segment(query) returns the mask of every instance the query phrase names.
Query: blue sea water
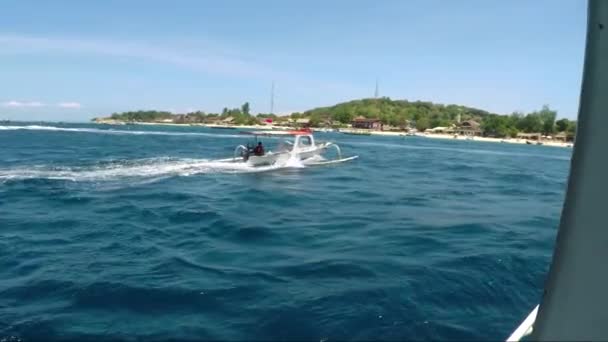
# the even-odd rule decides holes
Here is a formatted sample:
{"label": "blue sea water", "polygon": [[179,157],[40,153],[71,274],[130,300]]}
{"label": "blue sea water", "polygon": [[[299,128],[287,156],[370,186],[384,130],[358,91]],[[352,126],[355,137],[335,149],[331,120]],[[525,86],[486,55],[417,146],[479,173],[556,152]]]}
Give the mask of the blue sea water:
{"label": "blue sea water", "polygon": [[236,131],[188,127],[134,126],[106,126],[82,124],[5,124],[0,127],[0,338],[28,341],[77,339],[144,340],[496,340],[505,339],[540,299],[551,256],[565,188],[571,151],[560,148],[409,137],[352,136],[319,132],[316,139],[336,141],[345,155],[359,155],[359,159],[339,165],[252,169],[219,164],[210,160],[232,156],[234,147],[249,139]]}

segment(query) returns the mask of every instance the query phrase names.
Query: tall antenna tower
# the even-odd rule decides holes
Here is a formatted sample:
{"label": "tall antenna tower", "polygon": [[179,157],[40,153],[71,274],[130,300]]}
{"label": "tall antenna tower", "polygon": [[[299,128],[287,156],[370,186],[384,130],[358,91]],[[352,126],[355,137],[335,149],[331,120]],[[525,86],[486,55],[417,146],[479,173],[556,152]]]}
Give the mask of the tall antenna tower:
{"label": "tall antenna tower", "polygon": [[378,98],[379,93],[378,84],[378,79],[376,78],[375,88],[374,97],[374,98]]}
{"label": "tall antenna tower", "polygon": [[270,108],[270,114],[273,114],[274,108],[274,88],[275,86],[274,81],[272,81],[271,90]]}

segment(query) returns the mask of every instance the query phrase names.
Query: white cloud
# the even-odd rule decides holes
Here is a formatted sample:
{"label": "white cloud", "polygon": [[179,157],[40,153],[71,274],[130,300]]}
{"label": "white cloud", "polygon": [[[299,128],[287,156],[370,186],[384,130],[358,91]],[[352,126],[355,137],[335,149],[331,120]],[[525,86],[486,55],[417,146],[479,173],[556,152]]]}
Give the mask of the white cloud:
{"label": "white cloud", "polygon": [[77,102],[62,102],[58,104],[59,107],[64,108],[75,109],[79,109],[81,108],[81,104]]}
{"label": "white cloud", "polygon": [[43,107],[44,105],[43,103],[36,101],[25,102],[12,100],[7,102],[2,103],[2,106],[5,107],[19,108],[24,107]]}
{"label": "white cloud", "polygon": [[[37,101],[22,101],[13,100],[1,103],[1,107],[14,108],[33,108],[46,107],[47,105],[41,102]],[[61,102],[57,104],[57,107],[71,109],[79,109],[83,106],[77,102]]]}

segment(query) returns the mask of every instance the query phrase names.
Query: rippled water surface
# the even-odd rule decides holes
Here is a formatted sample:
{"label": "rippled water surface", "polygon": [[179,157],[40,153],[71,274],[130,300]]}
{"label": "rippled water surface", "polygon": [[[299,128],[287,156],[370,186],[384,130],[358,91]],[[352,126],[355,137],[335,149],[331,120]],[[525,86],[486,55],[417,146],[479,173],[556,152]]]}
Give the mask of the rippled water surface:
{"label": "rippled water surface", "polygon": [[236,130],[174,127],[19,124],[0,126],[0,338],[37,339],[137,339],[328,340],[490,340],[505,339],[539,300],[550,259],[563,198],[571,151],[559,148],[408,137],[351,136],[319,132],[316,139],[337,141],[345,155],[360,155],[356,161],[329,166],[269,167],[258,170],[211,161],[232,156],[234,147],[248,140]]}

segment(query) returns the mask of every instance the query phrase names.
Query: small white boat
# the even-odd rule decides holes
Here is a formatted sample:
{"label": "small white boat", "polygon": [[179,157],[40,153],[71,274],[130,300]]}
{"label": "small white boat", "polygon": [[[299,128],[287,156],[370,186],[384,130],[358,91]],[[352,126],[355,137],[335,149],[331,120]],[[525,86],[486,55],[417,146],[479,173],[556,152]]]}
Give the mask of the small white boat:
{"label": "small white boat", "polygon": [[[282,163],[292,159],[303,161],[319,156],[331,148],[335,148],[337,155],[337,159],[330,161],[321,162],[321,164],[352,160],[358,157],[356,156],[342,159],[340,147],[332,142],[328,142],[316,143],[311,130],[293,130],[291,131],[265,131],[243,132],[246,134],[252,134],[255,138],[255,144],[244,145],[240,145],[235,148],[234,155],[231,160],[223,160],[221,161],[244,162],[254,167],[261,166],[273,165],[278,162]],[[279,141],[275,150],[269,150],[260,152],[255,150],[255,146],[260,143],[259,138],[265,136],[285,137]]]}

